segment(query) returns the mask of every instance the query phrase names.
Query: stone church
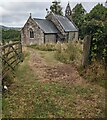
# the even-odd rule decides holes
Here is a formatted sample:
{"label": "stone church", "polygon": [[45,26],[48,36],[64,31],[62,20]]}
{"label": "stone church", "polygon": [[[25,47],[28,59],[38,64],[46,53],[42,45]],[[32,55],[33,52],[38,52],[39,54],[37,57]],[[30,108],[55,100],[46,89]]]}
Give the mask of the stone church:
{"label": "stone church", "polygon": [[62,41],[67,41],[75,39],[77,40],[78,38],[78,29],[74,23],[73,22],[71,16],[72,13],[69,3],[68,4],[65,11],[65,16],[57,15],[53,13],[49,13],[45,18],[45,19],[32,18],[31,13],[27,21],[21,31],[21,38],[23,45],[40,44],[48,43],[51,42],[51,43],[54,42],[54,43],[58,41],[64,42]]}

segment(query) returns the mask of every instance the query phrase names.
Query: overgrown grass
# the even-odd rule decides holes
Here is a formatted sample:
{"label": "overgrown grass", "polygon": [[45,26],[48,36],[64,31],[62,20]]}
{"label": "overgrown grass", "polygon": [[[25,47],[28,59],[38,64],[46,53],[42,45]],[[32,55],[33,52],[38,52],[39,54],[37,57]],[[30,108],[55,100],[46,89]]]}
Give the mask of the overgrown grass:
{"label": "overgrown grass", "polygon": [[43,51],[56,51],[55,54],[55,58],[60,61],[67,64],[70,63],[80,64],[79,65],[81,64],[82,54],[82,46],[81,42],[77,41],[71,41],[73,42],[65,43],[61,43],[59,42],[55,44],[53,43],[43,44],[39,45],[35,44],[37,45],[31,45],[27,47],[29,47]]}
{"label": "overgrown grass", "polygon": [[85,68],[81,66],[78,68],[78,70],[81,76],[83,77],[88,81],[92,83],[98,84],[104,87],[105,87],[105,81],[107,78],[105,78],[105,70],[104,66],[101,62],[95,61],[90,65],[89,65],[86,67]]}
{"label": "overgrown grass", "polygon": [[44,59],[47,63],[51,64],[55,63],[54,64],[59,62],[60,61],[56,60],[55,56],[54,58],[55,54],[56,51],[38,51],[38,52],[43,59],[44,57]]}
{"label": "overgrown grass", "polygon": [[62,44],[60,44],[58,49],[57,50],[55,55],[56,59],[57,59],[62,62],[66,63],[70,63],[79,64],[80,65],[81,64],[82,54],[82,45],[77,41],[73,41],[68,43]]}
{"label": "overgrown grass", "polygon": [[29,47],[43,51],[52,51],[57,50],[55,48],[55,44],[53,43],[46,43],[48,44],[44,44],[38,45],[38,44],[27,46]]}

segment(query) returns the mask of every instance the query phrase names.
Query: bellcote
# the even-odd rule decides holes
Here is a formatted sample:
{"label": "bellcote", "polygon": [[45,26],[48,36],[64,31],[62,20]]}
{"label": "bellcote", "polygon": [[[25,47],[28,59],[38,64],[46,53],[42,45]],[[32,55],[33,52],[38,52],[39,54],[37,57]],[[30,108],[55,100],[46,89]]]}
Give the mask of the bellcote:
{"label": "bellcote", "polygon": [[65,16],[67,17],[72,15],[72,13],[69,2],[68,2],[65,12]]}

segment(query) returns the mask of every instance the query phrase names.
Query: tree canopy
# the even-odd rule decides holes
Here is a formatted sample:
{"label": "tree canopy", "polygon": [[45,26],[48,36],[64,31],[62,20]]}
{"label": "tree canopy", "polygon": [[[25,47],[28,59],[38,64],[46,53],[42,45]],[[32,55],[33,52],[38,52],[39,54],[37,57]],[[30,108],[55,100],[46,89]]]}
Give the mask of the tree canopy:
{"label": "tree canopy", "polygon": [[107,39],[106,41],[107,37],[107,8],[105,8],[102,4],[98,4],[90,11],[91,12],[87,14],[85,19],[87,20],[84,23],[84,28],[86,28],[82,31],[86,31],[84,33],[84,35],[91,35],[92,39],[91,52],[91,57],[96,59],[105,60],[107,63],[106,58],[107,60]]}
{"label": "tree canopy", "polygon": [[84,23],[86,11],[83,7],[81,3],[79,4],[78,4],[73,8],[72,12],[72,16],[71,16],[74,22],[79,29],[79,37],[82,38],[83,38],[82,29],[82,24]]}
{"label": "tree canopy", "polygon": [[83,39],[86,35],[90,35],[91,37],[91,41],[92,39],[91,44],[91,59],[95,59],[104,60],[107,62],[107,39],[106,41],[107,37],[107,8],[102,5],[103,4],[98,4],[88,13],[86,13],[86,12],[82,5],[80,4],[78,4],[73,8],[72,13],[72,18],[74,22],[77,26],[79,29],[79,38]]}
{"label": "tree canopy", "polygon": [[89,12],[91,13],[88,13],[86,17],[87,17],[87,20],[95,19],[96,20],[103,20],[107,19],[107,9],[106,11],[107,7],[106,9],[102,4],[98,4]]}
{"label": "tree canopy", "polygon": [[2,28],[2,40],[9,41],[17,41],[18,39],[18,42],[21,38],[21,34],[20,31],[9,29],[11,30],[3,30]]}
{"label": "tree canopy", "polygon": [[63,15],[61,4],[61,2],[54,0],[56,1],[53,1],[51,6],[50,7],[50,11],[48,11],[47,7],[46,10],[47,11],[51,13],[52,12],[59,15]]}

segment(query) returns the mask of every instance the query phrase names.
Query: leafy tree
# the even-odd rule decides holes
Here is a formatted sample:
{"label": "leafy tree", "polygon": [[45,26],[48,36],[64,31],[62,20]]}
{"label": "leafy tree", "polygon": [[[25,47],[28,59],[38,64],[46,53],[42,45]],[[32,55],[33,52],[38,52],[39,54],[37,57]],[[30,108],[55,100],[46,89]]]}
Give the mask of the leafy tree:
{"label": "leafy tree", "polygon": [[84,34],[86,35],[88,35],[86,34],[91,35],[92,39],[91,46],[91,59],[93,58],[99,60],[105,60],[106,63],[107,57],[107,39],[106,41],[107,35],[107,8],[106,8],[101,4],[99,4],[95,6],[86,16],[86,20],[84,24],[84,32],[85,30]]}
{"label": "leafy tree", "polygon": [[[58,15],[63,15],[61,4],[60,2],[55,0],[56,1],[53,1],[51,6],[50,7],[50,13],[52,13],[52,12]],[[49,13],[48,9],[46,7],[46,11]]]}
{"label": "leafy tree", "polygon": [[107,19],[107,10],[106,12],[107,7],[106,9],[102,4],[98,4],[89,12],[91,13],[87,14],[86,18],[89,20],[93,19],[100,20],[105,20],[105,16]]}
{"label": "leafy tree", "polygon": [[11,30],[3,30],[2,28],[2,40],[9,41],[19,41],[21,39],[21,35],[20,31],[9,29]]}
{"label": "leafy tree", "polygon": [[86,12],[82,5],[83,4],[78,4],[73,8],[72,13],[72,18],[74,22],[77,26],[79,29],[79,37],[82,38],[83,38],[83,34],[82,29],[83,26],[81,25],[83,24],[85,20],[85,16]]}

